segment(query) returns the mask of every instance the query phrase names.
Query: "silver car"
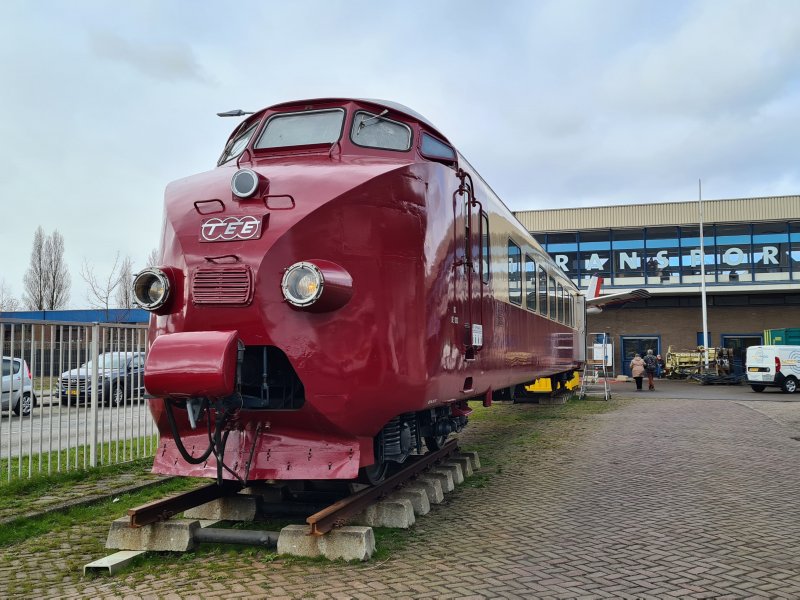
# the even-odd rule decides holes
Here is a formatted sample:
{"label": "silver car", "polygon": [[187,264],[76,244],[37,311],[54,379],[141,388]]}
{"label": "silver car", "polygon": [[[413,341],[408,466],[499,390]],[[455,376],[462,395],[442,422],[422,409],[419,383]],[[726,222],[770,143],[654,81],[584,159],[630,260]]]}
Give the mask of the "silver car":
{"label": "silver car", "polygon": [[29,415],[32,407],[36,406],[36,399],[33,389],[31,373],[26,362],[20,358],[13,358],[3,356],[1,368],[2,378],[0,385],[0,409],[4,412],[8,412],[9,404],[16,415]]}

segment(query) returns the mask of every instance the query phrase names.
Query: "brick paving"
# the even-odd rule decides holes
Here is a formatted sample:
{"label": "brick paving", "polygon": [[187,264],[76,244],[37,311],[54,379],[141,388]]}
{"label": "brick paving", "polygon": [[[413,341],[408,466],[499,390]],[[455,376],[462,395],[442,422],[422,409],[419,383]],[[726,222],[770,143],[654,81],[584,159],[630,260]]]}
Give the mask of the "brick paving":
{"label": "brick paving", "polygon": [[[265,561],[262,554],[229,554],[173,560],[121,578],[71,579],[64,572],[97,557],[80,555],[75,548],[85,536],[105,536],[107,528],[78,528],[34,553],[35,544],[23,544],[0,557],[0,596],[10,596],[15,588],[8,583],[13,577],[30,578],[25,595],[70,597],[171,598],[462,598],[800,598],[800,515],[798,466],[800,457],[800,419],[800,403],[775,402],[786,397],[752,400],[736,397],[728,401],[668,397],[672,388],[665,386],[653,394],[640,395],[614,411],[569,422],[519,423],[505,455],[481,470],[492,477],[485,488],[463,486],[416,524],[404,546],[387,560],[360,564],[337,564],[290,560]],[[511,413],[541,410],[533,405],[499,405],[495,409]],[[463,435],[463,447],[486,433],[478,422],[472,433]],[[523,443],[528,428],[540,436],[537,445]]]}

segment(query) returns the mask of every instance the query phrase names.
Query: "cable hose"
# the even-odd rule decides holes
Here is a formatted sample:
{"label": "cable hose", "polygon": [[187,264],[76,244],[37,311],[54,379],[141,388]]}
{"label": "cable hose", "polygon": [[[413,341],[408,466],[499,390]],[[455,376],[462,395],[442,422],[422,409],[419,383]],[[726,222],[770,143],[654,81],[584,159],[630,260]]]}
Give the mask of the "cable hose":
{"label": "cable hose", "polygon": [[[214,449],[212,444],[205,450],[203,454],[198,457],[193,457],[186,449],[182,442],[172,409],[171,401],[165,398],[164,400],[167,418],[174,440],[181,456],[190,464],[200,464],[206,461]],[[210,427],[210,414],[207,410],[207,417]],[[207,404],[204,400],[204,406]]]}

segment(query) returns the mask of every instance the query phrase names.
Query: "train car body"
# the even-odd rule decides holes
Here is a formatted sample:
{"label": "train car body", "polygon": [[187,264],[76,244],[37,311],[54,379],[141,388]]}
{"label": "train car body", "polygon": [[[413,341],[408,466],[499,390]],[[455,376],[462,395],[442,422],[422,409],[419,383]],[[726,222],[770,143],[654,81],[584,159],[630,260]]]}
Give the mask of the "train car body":
{"label": "train car body", "polygon": [[133,290],[141,305],[153,312],[144,381],[161,438],[154,465],[155,472],[242,480],[323,479],[382,478],[387,465],[427,446],[436,447],[466,423],[469,398],[491,402],[492,396],[544,377],[568,379],[583,361],[584,309],[580,293],[466,161],[431,123],[411,110],[391,102],[330,98],[278,104],[250,116],[232,134],[216,169],[171,183],[166,190],[160,267],[138,274]]}

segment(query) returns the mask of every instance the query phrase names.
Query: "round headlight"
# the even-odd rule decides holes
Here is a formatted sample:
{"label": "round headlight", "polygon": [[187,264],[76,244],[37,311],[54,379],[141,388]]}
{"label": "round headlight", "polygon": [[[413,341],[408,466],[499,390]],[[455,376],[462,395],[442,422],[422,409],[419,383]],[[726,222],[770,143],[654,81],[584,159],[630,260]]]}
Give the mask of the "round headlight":
{"label": "round headlight", "polygon": [[290,304],[300,307],[308,306],[317,300],[322,293],[324,282],[323,274],[316,265],[306,262],[299,262],[288,268],[283,276],[281,284],[284,297]]}
{"label": "round headlight", "polygon": [[247,198],[253,195],[257,191],[259,182],[259,177],[257,173],[250,169],[239,169],[233,176],[231,182],[231,191],[238,197],[243,198]]}
{"label": "round headlight", "polygon": [[133,296],[139,306],[147,310],[153,311],[159,308],[165,304],[169,296],[169,280],[165,273],[159,269],[150,268],[144,270],[136,275],[133,282]]}

